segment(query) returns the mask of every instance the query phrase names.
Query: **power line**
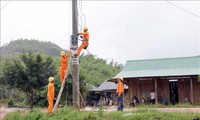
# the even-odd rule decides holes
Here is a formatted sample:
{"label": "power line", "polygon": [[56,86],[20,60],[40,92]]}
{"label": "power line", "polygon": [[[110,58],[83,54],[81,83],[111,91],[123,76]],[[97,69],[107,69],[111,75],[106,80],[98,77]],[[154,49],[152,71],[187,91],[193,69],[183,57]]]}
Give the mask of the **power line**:
{"label": "power line", "polygon": [[1,6],[1,10],[2,10],[12,1],[10,0],[2,7]]}
{"label": "power line", "polygon": [[81,25],[78,20],[78,18],[76,21],[78,25],[80,31],[81,31],[82,25],[82,19],[80,15],[79,16],[79,11],[78,10],[79,6],[77,4],[77,9],[75,9],[75,12],[76,16],[80,18],[81,22]]}
{"label": "power line", "polygon": [[[80,31],[82,31],[83,25],[83,20],[80,14],[79,15],[81,22]],[[81,6],[81,0],[79,0],[79,3],[78,8],[82,7]],[[79,10],[80,12],[78,13],[81,13],[80,8]]]}
{"label": "power line", "polygon": [[[79,4],[78,7],[80,12],[78,12],[82,14],[79,14],[79,16],[81,20],[81,28],[82,30],[83,26],[86,26],[86,16],[83,14],[82,9],[82,0],[79,0]],[[84,25],[83,22],[82,15],[84,18]]]}
{"label": "power line", "polygon": [[200,16],[195,14],[196,13],[193,13],[189,11],[188,11],[181,7],[176,5],[177,4],[172,3],[167,0],[165,0],[166,2],[182,10],[183,11],[188,13],[196,17],[200,18]]}
{"label": "power line", "polygon": [[84,26],[86,26],[86,16],[83,14],[82,9],[82,0],[80,0],[81,5],[80,8],[80,12],[84,18]]}

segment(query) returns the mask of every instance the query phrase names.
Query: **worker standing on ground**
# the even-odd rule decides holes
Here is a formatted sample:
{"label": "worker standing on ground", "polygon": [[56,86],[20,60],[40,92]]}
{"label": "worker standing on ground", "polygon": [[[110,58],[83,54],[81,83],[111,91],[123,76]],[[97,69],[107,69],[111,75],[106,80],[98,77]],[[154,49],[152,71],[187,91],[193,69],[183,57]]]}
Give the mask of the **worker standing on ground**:
{"label": "worker standing on ground", "polygon": [[[84,32],[78,33],[79,36],[80,34],[83,39],[82,41],[83,41],[79,48],[78,49],[76,53],[75,55],[74,53],[74,57],[78,57],[80,53],[82,50],[83,49],[87,49],[87,48],[89,44],[88,40],[89,42],[89,34],[88,29],[85,25],[85,27],[83,27]],[[82,37],[82,35],[83,35],[83,36]]]}
{"label": "worker standing on ground", "polygon": [[117,95],[118,111],[123,111],[123,99],[124,91],[124,87],[123,78],[118,78],[118,86],[116,91]]}
{"label": "worker standing on ground", "polygon": [[48,113],[52,113],[53,107],[54,94],[55,90],[54,85],[54,77],[49,77],[48,82],[49,80],[48,89],[47,97],[48,101]]}
{"label": "worker standing on ground", "polygon": [[61,54],[60,63],[60,67],[59,71],[60,75],[61,85],[63,83],[65,75],[66,74],[68,70],[67,71],[68,63],[68,59],[70,55],[70,51],[69,50],[65,56],[65,52],[64,51],[60,51],[62,52],[59,54]]}

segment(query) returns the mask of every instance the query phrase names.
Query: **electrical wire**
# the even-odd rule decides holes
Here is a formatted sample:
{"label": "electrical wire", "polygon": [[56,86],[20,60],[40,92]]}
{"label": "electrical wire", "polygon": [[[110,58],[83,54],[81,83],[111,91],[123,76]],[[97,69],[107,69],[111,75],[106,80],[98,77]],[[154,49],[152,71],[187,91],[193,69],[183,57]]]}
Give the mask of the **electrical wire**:
{"label": "electrical wire", "polygon": [[83,15],[82,8],[82,0],[79,0],[81,5],[80,6],[80,12],[84,18],[84,26],[86,26],[86,17],[84,13]]}
{"label": "electrical wire", "polygon": [[[81,22],[80,32],[81,30],[82,32],[83,24],[83,20],[80,14],[79,15]],[[79,0],[79,3],[78,8],[80,8],[81,4],[81,0]],[[79,11],[78,13],[80,13]],[[79,10],[80,12],[80,9]]]}
{"label": "electrical wire", "polygon": [[193,13],[189,11],[188,11],[181,7],[176,5],[177,4],[172,3],[167,0],[165,0],[166,2],[182,10],[183,11],[188,13],[196,17],[200,18],[200,16],[195,14],[196,13]]}
{"label": "electrical wire", "polygon": [[2,7],[1,6],[1,10],[2,10],[12,1],[10,0]]}
{"label": "electrical wire", "polygon": [[[84,27],[82,26],[86,26],[86,16],[83,14],[82,9],[82,0],[79,0],[79,4],[78,7],[79,13],[82,13],[80,14],[79,15],[79,16],[81,20],[81,29],[80,30]],[[84,18],[84,25],[83,22],[82,15]]]}

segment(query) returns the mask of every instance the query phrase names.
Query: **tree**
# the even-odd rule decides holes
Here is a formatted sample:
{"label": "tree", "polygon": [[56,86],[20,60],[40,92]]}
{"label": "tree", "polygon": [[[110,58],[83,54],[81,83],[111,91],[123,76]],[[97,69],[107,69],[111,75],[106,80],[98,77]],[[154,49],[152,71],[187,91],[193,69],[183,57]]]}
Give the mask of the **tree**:
{"label": "tree", "polygon": [[16,88],[22,91],[27,95],[29,102],[30,107],[32,110],[33,106],[33,99],[37,91],[38,91],[48,84],[48,79],[50,76],[54,76],[56,74],[55,67],[53,60],[51,57],[44,58],[39,54],[35,55],[31,52],[30,52],[27,54],[24,53],[24,52],[19,55],[19,58],[21,59],[14,59],[13,62],[5,62],[3,70],[3,73],[2,78],[5,84],[12,88]]}
{"label": "tree", "polygon": [[[107,80],[114,77],[116,74],[120,72],[121,68],[121,66],[117,64],[116,62],[114,66],[111,66],[112,62],[111,64],[107,64],[106,60],[105,60],[101,58],[95,58],[95,56],[91,54],[89,55],[84,55],[86,56],[81,55],[80,58],[81,63],[80,64],[80,75],[81,73],[84,77],[84,81],[85,79],[87,83],[90,84],[97,86],[98,86],[106,80]],[[113,63],[114,65],[114,60]]]}

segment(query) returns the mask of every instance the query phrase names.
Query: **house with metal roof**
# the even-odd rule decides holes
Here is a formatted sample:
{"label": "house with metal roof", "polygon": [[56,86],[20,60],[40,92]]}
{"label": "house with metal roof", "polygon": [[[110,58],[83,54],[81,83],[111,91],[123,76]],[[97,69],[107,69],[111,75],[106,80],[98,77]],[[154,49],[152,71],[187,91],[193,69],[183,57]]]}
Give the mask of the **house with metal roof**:
{"label": "house with metal roof", "polygon": [[168,98],[169,100],[174,99],[176,103],[184,103],[189,101],[190,103],[195,104],[200,104],[200,83],[198,80],[198,75],[200,75],[200,56],[192,56],[194,57],[190,57],[168,58],[157,59],[135,60],[131,60],[127,61],[121,72],[118,73],[115,77],[108,81],[116,82],[117,77],[123,77],[124,79],[125,84],[129,87],[128,94],[128,98],[130,99],[134,96],[138,96],[139,101],[141,102],[143,98],[142,93],[146,92],[148,96],[152,90],[155,91],[156,95],[156,103],[161,102],[163,101],[161,101],[164,96]]}
{"label": "house with metal roof", "polygon": [[[101,102],[104,102],[101,104],[106,105],[107,102],[109,105],[109,100],[112,100],[114,104],[115,102],[116,104],[116,99],[117,99],[115,94],[116,92],[117,87],[117,83],[111,82],[110,82],[106,80],[106,81],[103,82],[98,88],[94,86],[92,86],[91,90],[90,88],[90,92],[94,98],[94,96],[100,96],[97,98],[98,102],[101,98]],[[127,92],[128,88],[128,86],[126,85],[124,85],[125,92]]]}
{"label": "house with metal roof", "polygon": [[[106,92],[110,91],[114,91],[115,92],[117,88],[117,83],[106,81],[104,81],[98,88],[99,91],[106,91]],[[126,85],[124,85],[124,89],[128,89],[128,86]]]}

